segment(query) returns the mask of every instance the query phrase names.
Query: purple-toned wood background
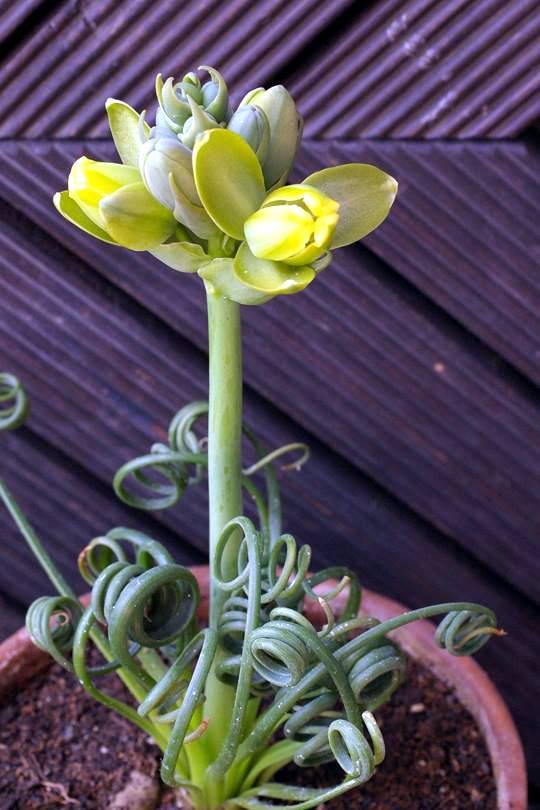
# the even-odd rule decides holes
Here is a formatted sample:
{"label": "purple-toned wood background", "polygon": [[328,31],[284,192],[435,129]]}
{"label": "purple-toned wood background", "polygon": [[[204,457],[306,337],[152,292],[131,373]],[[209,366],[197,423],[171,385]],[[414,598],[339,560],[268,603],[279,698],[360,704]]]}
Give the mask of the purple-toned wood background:
{"label": "purple-toned wood background", "polygon": [[[109,0],[6,0],[0,7],[0,330],[0,366],[19,374],[33,398],[33,415],[27,427],[1,439],[0,467],[64,571],[75,578],[75,554],[88,539],[115,524],[134,524],[168,543],[186,564],[206,557],[205,494],[193,492],[172,512],[144,515],[123,507],[109,486],[116,467],[162,437],[174,410],[206,390],[206,345],[203,295],[197,281],[160,268],[152,258],[109,249],[64,224],[49,202],[78,154],[112,159],[103,104],[109,94],[151,110],[154,73],[178,74],[203,62],[221,68],[238,98],[251,86],[282,82],[291,89],[306,120],[305,141],[298,160],[297,178],[328,162],[373,161],[399,178],[401,191],[392,216],[376,234],[340,254],[332,268],[302,295],[245,312],[246,417],[270,444],[297,439],[309,441],[314,457],[302,474],[283,477],[287,528],[315,547],[319,563],[339,560],[356,566],[364,583],[412,605],[455,598],[480,599],[495,608],[510,636],[491,644],[480,656],[515,713],[537,779],[539,762],[533,751],[539,690],[538,596],[540,328],[539,153],[534,134],[540,107],[539,10],[537,0],[382,0],[365,4],[346,0],[179,1]],[[0,625],[4,635],[21,623],[26,603],[48,589],[6,516],[1,514]]]}

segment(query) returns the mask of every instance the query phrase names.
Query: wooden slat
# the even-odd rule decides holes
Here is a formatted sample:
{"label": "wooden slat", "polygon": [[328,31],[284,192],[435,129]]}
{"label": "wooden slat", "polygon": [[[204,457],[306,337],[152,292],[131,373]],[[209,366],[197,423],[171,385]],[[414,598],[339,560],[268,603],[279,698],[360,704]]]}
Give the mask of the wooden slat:
{"label": "wooden slat", "polygon": [[[497,368],[496,357],[476,345],[475,341],[362,248],[340,253],[333,267],[300,297],[279,300],[246,315],[246,366],[248,383],[324,441],[526,593],[536,594],[538,497],[539,470],[536,453],[539,437],[537,402],[503,370]],[[34,145],[24,147],[4,144],[5,172],[0,181],[0,193],[113,282],[153,311],[200,348],[206,348],[205,319],[198,282],[160,268],[149,258],[105,247],[64,223],[49,204],[49,194],[60,184],[70,159],[82,150],[82,146]],[[93,144],[92,155],[108,156],[108,147]],[[522,552],[517,560],[514,549],[517,544]]]}
{"label": "wooden slat", "polygon": [[[122,98],[141,109],[151,107],[154,96],[154,78],[157,73],[179,76],[203,62],[220,67],[238,92],[258,86],[300,53],[305,46],[337,16],[351,5],[351,0],[335,0],[331,3],[311,0],[266,0],[256,3],[240,0],[224,3],[217,0],[208,0],[203,6],[184,0],[163,0],[150,4],[144,0],[90,0],[82,4],[64,2],[47,25],[36,30],[0,68],[0,104],[12,114],[0,123],[0,137],[67,137],[104,135],[107,127],[103,104],[107,95]],[[39,104],[34,104],[37,76],[43,77],[39,87]],[[257,48],[249,44],[256,34]]]}
{"label": "wooden slat", "polygon": [[540,383],[540,353],[538,314],[540,307],[540,275],[533,269],[539,266],[540,256],[535,248],[538,217],[540,213],[540,155],[534,147],[520,142],[500,144],[361,143],[329,146],[310,142],[300,159],[304,175],[327,162],[362,162],[375,163],[394,175],[401,183],[398,200],[387,223],[366,240],[365,244],[461,323],[532,380]]}
{"label": "wooden slat", "polygon": [[6,43],[18,28],[28,23],[28,19],[36,10],[45,5],[45,0],[19,0],[15,3],[7,1],[0,8],[0,42],[5,49]]}
{"label": "wooden slat", "polygon": [[333,139],[372,138],[498,138],[515,136],[534,123],[540,112],[540,74],[537,42],[540,31],[540,8],[535,0],[508,3],[503,0],[455,0],[445,3],[434,0],[385,0],[356,6],[356,15],[336,29],[334,37],[328,35],[286,81],[306,119],[306,135],[311,138]]}
{"label": "wooden slat", "polygon": [[[503,0],[455,0],[449,4],[431,0],[388,0],[360,5],[347,0],[297,0],[293,3],[277,0],[220,2],[211,0],[203,6],[185,1],[161,0],[150,5],[142,0],[90,0],[84,4],[62,3],[46,23],[30,34],[0,68],[0,101],[11,112],[0,124],[1,137],[68,137],[106,134],[103,100],[108,94],[125,99],[142,110],[152,102],[154,74],[160,72],[178,75],[202,61],[217,64],[238,93],[272,80],[286,83],[295,95],[306,120],[306,134],[315,138],[392,137],[513,137],[531,125],[540,113],[540,85],[536,44],[540,28],[540,14],[535,0],[508,3]],[[40,84],[39,103],[35,104],[35,76],[47,77]]]}

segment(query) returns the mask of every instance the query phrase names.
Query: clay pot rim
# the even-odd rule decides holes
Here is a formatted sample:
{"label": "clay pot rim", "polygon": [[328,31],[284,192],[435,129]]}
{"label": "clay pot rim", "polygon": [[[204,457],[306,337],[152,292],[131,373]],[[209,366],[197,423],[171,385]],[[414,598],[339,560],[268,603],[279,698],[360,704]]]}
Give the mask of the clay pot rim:
{"label": "clay pot rim", "polygon": [[[391,634],[411,657],[419,660],[439,678],[454,688],[460,700],[474,717],[484,737],[490,756],[497,789],[497,810],[527,810],[527,779],[524,752],[515,724],[504,701],[490,678],[473,659],[455,657],[437,647],[434,641],[434,624],[423,620],[406,626]],[[27,681],[50,665],[51,659],[32,644],[25,628],[22,628],[0,644],[0,696]],[[407,610],[404,606],[380,594],[363,589],[362,610],[383,620]],[[192,570],[201,586],[201,614],[207,612],[209,566],[192,566]]]}

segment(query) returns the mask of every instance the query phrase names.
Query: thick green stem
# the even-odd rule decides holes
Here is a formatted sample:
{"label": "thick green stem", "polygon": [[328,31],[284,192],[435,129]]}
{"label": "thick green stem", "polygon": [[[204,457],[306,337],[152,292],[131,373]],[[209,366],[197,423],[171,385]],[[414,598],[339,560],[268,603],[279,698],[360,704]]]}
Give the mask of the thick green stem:
{"label": "thick green stem", "polygon": [[[210,589],[210,626],[216,628],[225,595],[216,589],[214,582],[216,547],[223,528],[229,520],[242,514],[241,464],[242,406],[242,374],[240,312],[238,305],[208,292],[209,365],[208,481],[209,485],[209,527]],[[218,652],[208,679],[206,689],[205,716],[209,722],[207,741],[214,756],[218,754],[220,745],[229,727],[235,692],[216,680],[215,667],[221,658]],[[230,539],[222,561],[222,574],[226,579],[236,571],[237,555],[241,535],[239,531],[237,541]]]}
{"label": "thick green stem", "polygon": [[[242,406],[242,367],[239,305],[208,293],[209,364],[208,478],[209,494],[209,547],[211,582],[211,623],[216,621],[220,598],[213,587],[214,561],[216,547],[222,531],[228,521],[242,514],[241,460]],[[226,578],[236,571],[237,549],[233,540],[227,544],[223,562],[223,574]]]}

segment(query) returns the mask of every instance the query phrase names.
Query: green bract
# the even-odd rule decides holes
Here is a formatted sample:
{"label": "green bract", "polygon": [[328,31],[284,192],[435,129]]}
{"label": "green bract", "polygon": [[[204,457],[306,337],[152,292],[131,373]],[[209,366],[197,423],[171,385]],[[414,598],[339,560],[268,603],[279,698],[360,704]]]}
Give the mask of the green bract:
{"label": "green bract", "polygon": [[142,126],[142,136],[149,137],[150,127],[145,123],[134,109],[124,102],[109,98],[105,104],[112,136],[118,153],[123,163],[129,165],[138,166],[141,143],[141,124]]}
{"label": "green bract", "polygon": [[240,248],[234,261],[235,274],[247,285],[271,295],[296,293],[305,288],[314,278],[316,274],[314,268],[307,266],[292,267],[286,263],[267,259],[262,259],[253,254],[248,244],[244,243]]}
{"label": "green bract", "polygon": [[154,126],[149,126],[141,115],[123,101],[108,99],[106,107],[113,139],[123,165],[80,159],[73,165],[68,190],[55,196],[55,206],[64,217],[97,239],[135,250],[148,250],[165,265],[182,272],[198,272],[208,290],[236,302],[250,305],[264,303],[277,295],[297,293],[314,280],[319,272],[330,264],[332,250],[361,239],[383,222],[393,203],[397,188],[395,180],[375,166],[352,164],[320,170],[296,185],[284,186],[297,150],[302,124],[295,103],[285,87],[255,88],[247,93],[235,112],[231,107],[228,89],[221,74],[209,66],[202,67],[209,77],[203,82],[195,72],[187,73],[182,80],[156,78],[156,92],[159,105]]}
{"label": "green bract", "polygon": [[235,272],[235,262],[229,258],[217,258],[200,267],[199,276],[204,280],[206,288],[209,293],[233,300],[238,303],[246,305],[258,305],[266,302],[273,296],[246,284]]}
{"label": "green bract", "polygon": [[200,135],[193,152],[193,162],[195,181],[199,195],[206,210],[214,222],[225,233],[236,240],[242,240],[244,235],[244,222],[258,208],[265,196],[264,178],[260,164],[254,152],[241,136],[231,131],[222,129],[215,129]]}

